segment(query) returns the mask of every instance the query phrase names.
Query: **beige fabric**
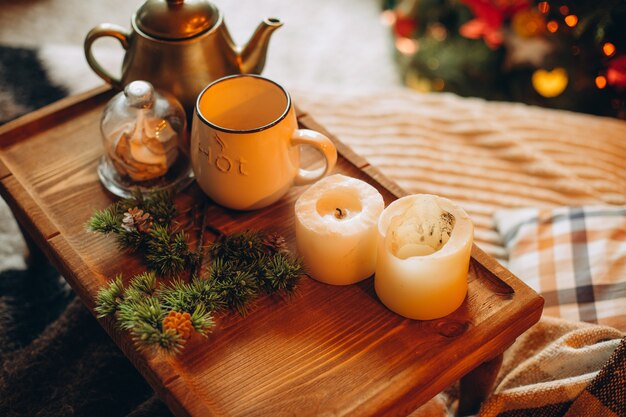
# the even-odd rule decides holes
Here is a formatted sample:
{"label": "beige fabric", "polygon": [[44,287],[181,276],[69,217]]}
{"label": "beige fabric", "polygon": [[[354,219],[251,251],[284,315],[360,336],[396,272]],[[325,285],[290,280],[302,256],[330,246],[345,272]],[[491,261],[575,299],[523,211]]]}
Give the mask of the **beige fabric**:
{"label": "beige fabric", "polygon": [[479,417],[495,416],[508,410],[523,409],[573,401],[593,379],[620,343],[622,332],[609,327],[570,322],[554,318],[544,317],[538,324],[521,336],[511,349],[506,352],[504,362],[494,392],[480,410]]}
{"label": "beige fabric", "polygon": [[489,102],[478,99],[467,99],[448,94],[421,94],[403,89],[382,92],[353,94],[312,91],[293,91],[294,101],[328,129],[410,193],[424,192],[445,196],[461,204],[476,224],[475,241],[486,251],[500,260],[506,260],[506,253],[493,224],[492,215],[496,209],[529,206],[542,208],[599,203],[626,204],[626,122],[581,114],[537,108],[520,104]]}

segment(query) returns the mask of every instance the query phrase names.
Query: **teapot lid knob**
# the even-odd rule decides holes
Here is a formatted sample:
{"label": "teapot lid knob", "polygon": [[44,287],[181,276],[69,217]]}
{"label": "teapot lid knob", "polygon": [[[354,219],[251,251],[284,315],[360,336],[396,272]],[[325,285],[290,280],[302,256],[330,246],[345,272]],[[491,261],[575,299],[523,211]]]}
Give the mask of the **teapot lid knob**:
{"label": "teapot lid knob", "polygon": [[148,35],[161,40],[182,40],[196,36],[209,30],[219,23],[221,15],[218,9],[212,4],[206,0],[147,0],[137,11],[134,16],[134,20],[138,29]]}

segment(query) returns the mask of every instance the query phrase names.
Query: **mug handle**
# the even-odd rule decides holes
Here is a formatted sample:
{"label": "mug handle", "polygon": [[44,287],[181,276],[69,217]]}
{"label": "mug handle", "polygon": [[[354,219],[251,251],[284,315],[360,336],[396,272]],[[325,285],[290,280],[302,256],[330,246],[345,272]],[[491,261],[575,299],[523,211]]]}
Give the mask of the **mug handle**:
{"label": "mug handle", "polygon": [[335,166],[337,158],[337,154],[336,147],[330,139],[321,133],[307,129],[297,129],[291,139],[292,145],[307,145],[312,146],[321,152],[326,162],[325,167],[320,168],[313,170],[309,170],[300,168],[298,174],[294,180],[294,185],[302,185],[309,184],[318,180],[328,174]]}
{"label": "mug handle", "polygon": [[126,51],[129,46],[129,34],[120,26],[107,23],[103,23],[93,28],[87,35],[84,42],[84,52],[88,63],[95,73],[99,76],[106,82],[117,88],[121,88],[122,84],[120,79],[113,76],[102,67],[96,60],[93,54],[92,46],[96,39],[103,37],[110,36],[118,40]]}

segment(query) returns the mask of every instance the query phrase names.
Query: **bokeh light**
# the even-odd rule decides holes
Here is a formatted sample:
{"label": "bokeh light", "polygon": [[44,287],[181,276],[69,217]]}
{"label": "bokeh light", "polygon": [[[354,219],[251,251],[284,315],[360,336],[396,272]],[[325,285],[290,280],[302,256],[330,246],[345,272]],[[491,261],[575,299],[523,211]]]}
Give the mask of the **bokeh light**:
{"label": "bokeh light", "polygon": [[553,33],[557,32],[559,26],[557,22],[553,20],[548,22],[546,27],[549,32]]}
{"label": "bokeh light", "polygon": [[578,18],[577,16],[572,14],[573,15],[569,15],[564,18],[566,24],[570,27],[575,27],[578,22]]}
{"label": "bokeh light", "polygon": [[398,37],[395,42],[396,47],[399,52],[405,55],[412,55],[416,53],[418,49],[418,42],[414,39],[403,37]]}
{"label": "bokeh light", "polygon": [[607,42],[603,44],[602,49],[604,54],[608,57],[612,56],[615,53],[616,49],[616,48],[614,44],[610,42]]}

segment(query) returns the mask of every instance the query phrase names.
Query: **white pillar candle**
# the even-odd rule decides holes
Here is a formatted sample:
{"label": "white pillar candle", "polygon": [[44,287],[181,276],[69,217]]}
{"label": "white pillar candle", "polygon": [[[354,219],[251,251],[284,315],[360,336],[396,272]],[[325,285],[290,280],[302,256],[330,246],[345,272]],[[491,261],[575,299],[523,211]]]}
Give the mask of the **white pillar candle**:
{"label": "white pillar candle", "polygon": [[384,208],[383,198],[375,188],[361,180],[337,174],[325,178],[314,184],[299,197],[295,205],[296,238],[298,251],[302,257],[308,272],[314,279],[333,285],[348,285],[362,280],[372,275],[375,270],[377,249],[376,245],[377,233],[376,228],[378,219]]}
{"label": "white pillar candle", "polygon": [[465,211],[448,200],[437,196],[421,194],[403,197],[390,204],[380,217],[378,225],[378,255],[375,279],[375,289],[380,300],[391,310],[405,317],[422,320],[436,319],[450,314],[462,304],[467,292],[467,279],[473,239],[473,224]]}

